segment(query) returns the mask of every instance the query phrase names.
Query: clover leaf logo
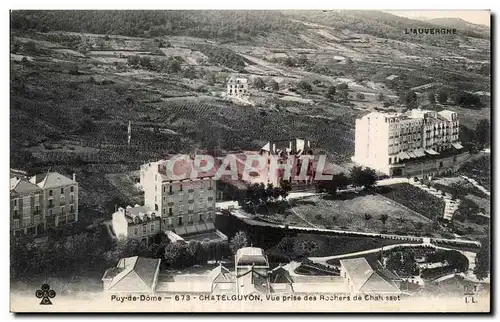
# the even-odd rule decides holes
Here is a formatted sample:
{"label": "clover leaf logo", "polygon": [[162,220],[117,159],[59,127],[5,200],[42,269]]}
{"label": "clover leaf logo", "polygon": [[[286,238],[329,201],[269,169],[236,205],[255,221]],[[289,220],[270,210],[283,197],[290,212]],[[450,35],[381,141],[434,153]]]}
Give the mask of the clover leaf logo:
{"label": "clover leaf logo", "polygon": [[49,288],[51,287],[47,284],[42,284],[41,289],[37,290],[35,294],[37,298],[41,298],[42,299],[40,303],[40,305],[52,305],[50,298],[54,298],[56,296],[56,292],[53,290]]}

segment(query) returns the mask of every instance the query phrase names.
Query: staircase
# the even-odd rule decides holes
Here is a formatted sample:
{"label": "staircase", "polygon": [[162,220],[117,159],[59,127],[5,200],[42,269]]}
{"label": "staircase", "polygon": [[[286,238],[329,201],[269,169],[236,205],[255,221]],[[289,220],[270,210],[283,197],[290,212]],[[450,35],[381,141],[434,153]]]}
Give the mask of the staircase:
{"label": "staircase", "polygon": [[443,197],[442,192],[432,187],[428,187],[424,185],[419,182],[415,182],[411,181],[411,184],[433,195],[438,198],[442,199],[445,203],[445,207],[443,215],[443,219],[450,221],[452,220],[454,212],[457,210],[460,204],[460,199],[452,200],[452,196],[446,192]]}

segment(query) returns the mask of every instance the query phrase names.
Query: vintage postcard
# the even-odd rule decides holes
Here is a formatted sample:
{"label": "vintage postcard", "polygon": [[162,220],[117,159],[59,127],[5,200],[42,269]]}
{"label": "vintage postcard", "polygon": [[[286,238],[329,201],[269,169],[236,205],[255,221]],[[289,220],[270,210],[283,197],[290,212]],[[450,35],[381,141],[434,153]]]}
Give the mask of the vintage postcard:
{"label": "vintage postcard", "polygon": [[10,311],[17,312],[490,312],[491,120],[490,11],[262,10],[85,10],[11,10],[10,19]]}

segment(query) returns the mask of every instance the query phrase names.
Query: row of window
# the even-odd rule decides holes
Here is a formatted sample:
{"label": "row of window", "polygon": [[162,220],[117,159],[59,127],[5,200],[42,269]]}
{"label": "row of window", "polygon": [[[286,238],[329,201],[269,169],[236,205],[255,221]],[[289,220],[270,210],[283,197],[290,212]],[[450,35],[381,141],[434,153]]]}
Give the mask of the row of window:
{"label": "row of window", "polygon": [[[149,231],[150,233],[154,233],[155,231],[155,223],[150,223],[149,226]],[[147,229],[148,225],[147,224],[143,224],[142,229],[142,233],[143,235],[147,233],[148,232]],[[139,227],[135,227],[134,230],[134,234],[136,237],[139,233]]]}
{"label": "row of window", "polygon": [[[34,226],[38,225],[42,223],[41,218],[38,214],[32,218],[23,218],[22,220],[18,219],[14,219],[12,222],[13,229],[19,229],[22,222],[22,227]],[[57,216],[57,222],[60,224],[75,222],[76,218],[75,214],[69,214],[67,215],[63,215]]]}
{"label": "row of window", "polygon": [[19,205],[19,200],[23,199],[22,200],[23,208],[31,205],[32,202],[32,200],[35,205],[39,204],[41,199],[41,195],[40,194],[36,194],[32,196],[24,196],[26,197],[12,199],[13,201],[13,206],[16,207]]}
{"label": "row of window", "polygon": [[[198,222],[201,222],[205,220],[207,221],[211,221],[212,219],[212,214],[207,214],[205,218],[204,219],[203,214],[198,214],[197,216]],[[178,226],[182,226],[184,223],[183,216],[178,216],[176,222]],[[168,217],[166,222],[168,227],[172,227],[173,225],[173,219]],[[194,219],[193,215],[188,215],[188,220],[187,222],[188,224],[192,224],[196,223],[192,220]]]}
{"label": "row of window", "polygon": [[[195,188],[198,189],[203,189],[208,188],[208,190],[212,190],[212,182],[211,180],[207,182],[209,183],[208,184],[202,180],[199,185],[188,184],[186,187],[188,192],[190,193],[194,192]],[[170,194],[173,194],[174,190],[172,185],[171,184],[168,188]],[[184,187],[183,184],[179,184],[179,190],[177,191],[184,191]],[[163,189],[163,193],[166,193],[167,188],[164,184]],[[155,183],[155,191],[157,191],[157,186]]]}
{"label": "row of window", "polygon": [[[63,194],[64,194],[66,187],[62,187],[61,189],[60,187],[60,193]],[[70,186],[70,193],[73,193],[74,191],[74,186]],[[51,190],[53,189],[49,190],[49,196],[53,196],[53,190]]]}
{"label": "row of window", "polygon": [[[189,205],[188,208],[188,212],[191,213],[195,211],[195,210],[202,211],[206,210],[211,211],[213,210],[213,207],[207,207],[204,205],[200,205],[200,206],[195,208],[194,205]],[[173,216],[173,208],[171,207],[168,208],[168,213],[166,212],[167,208],[163,208],[163,214],[168,214],[168,216]],[[182,205],[178,207],[178,213],[180,214],[184,214],[185,212],[185,210],[183,206]]]}

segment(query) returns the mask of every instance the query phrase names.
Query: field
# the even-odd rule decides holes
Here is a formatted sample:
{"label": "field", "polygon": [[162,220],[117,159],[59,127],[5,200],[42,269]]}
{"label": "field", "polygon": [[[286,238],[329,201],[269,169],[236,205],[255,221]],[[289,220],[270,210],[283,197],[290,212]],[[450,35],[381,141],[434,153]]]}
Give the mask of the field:
{"label": "field", "polygon": [[401,241],[366,237],[359,237],[333,236],[310,234],[299,234],[293,238],[293,241],[287,240],[290,237],[284,237],[284,239],[274,247],[266,251],[271,256],[275,255],[286,256],[290,259],[304,257],[319,257],[339,255],[378,248],[389,245],[402,243]]}
{"label": "field", "polygon": [[[286,218],[297,218],[294,215],[305,218],[306,220],[319,227],[355,231],[396,233],[397,232],[404,234],[413,234],[418,232],[423,233],[425,228],[431,221],[424,217],[416,214],[396,203],[376,194],[355,194],[357,195],[347,196],[342,199],[329,199],[317,196],[298,199],[293,201],[293,208],[286,211],[291,215]],[[384,223],[381,219],[383,215],[388,216]]]}
{"label": "field", "polygon": [[415,211],[432,220],[440,219],[443,216],[445,204],[441,199],[433,196],[419,188],[418,188],[406,183],[385,186],[381,193],[382,195]]}

